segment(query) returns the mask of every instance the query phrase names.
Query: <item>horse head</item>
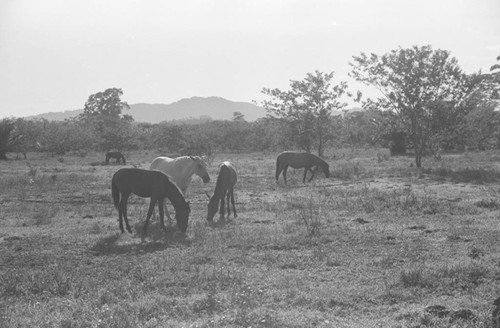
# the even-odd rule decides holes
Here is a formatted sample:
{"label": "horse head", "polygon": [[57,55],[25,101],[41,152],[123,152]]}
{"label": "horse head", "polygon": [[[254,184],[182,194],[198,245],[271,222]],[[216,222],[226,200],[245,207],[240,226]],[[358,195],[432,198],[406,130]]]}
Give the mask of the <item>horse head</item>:
{"label": "horse head", "polygon": [[209,202],[208,205],[207,221],[212,221],[217,211],[219,203],[217,198],[216,197],[212,197]]}
{"label": "horse head", "polygon": [[186,208],[178,209],[177,208],[175,218],[177,222],[177,225],[181,231],[181,232],[185,233],[187,229],[188,225],[189,215],[191,210],[190,209],[190,203],[186,201],[187,206]]}
{"label": "horse head", "polygon": [[195,163],[194,173],[200,177],[203,181],[204,183],[208,183],[210,181],[210,177],[207,170],[207,166],[205,162],[198,156],[190,156],[191,160],[193,160]]}

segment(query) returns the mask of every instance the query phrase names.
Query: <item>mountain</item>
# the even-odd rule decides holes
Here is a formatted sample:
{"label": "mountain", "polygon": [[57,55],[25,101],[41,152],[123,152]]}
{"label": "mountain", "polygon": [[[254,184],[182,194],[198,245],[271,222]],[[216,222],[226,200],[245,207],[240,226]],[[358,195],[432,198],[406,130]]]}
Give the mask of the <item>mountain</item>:
{"label": "mountain", "polygon": [[[231,120],[234,112],[238,112],[242,113],[247,121],[252,121],[265,116],[266,112],[263,108],[248,102],[234,102],[218,97],[193,97],[186,99],[182,99],[176,102],[169,104],[154,104],[140,103],[130,105],[130,110],[124,110],[122,114],[127,114],[132,116],[136,122],[143,122],[156,123],[164,121],[181,120],[189,118],[210,117],[214,120]],[[59,121],[79,115],[83,110],[76,110],[61,112],[51,112],[28,117],[29,118],[43,118],[49,120]]]}

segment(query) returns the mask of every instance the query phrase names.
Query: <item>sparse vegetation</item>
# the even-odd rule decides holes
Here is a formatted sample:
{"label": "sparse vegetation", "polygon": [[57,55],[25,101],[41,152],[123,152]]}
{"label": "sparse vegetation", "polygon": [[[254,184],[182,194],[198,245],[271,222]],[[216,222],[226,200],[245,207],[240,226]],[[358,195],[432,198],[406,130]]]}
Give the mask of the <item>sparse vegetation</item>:
{"label": "sparse vegetation", "polygon": [[[17,327],[310,327],[490,327],[492,303],[498,296],[500,271],[498,213],[498,167],[491,164],[496,152],[443,156],[440,162],[424,158],[425,170],[409,167],[406,156],[385,158],[380,150],[354,151],[349,149],[336,151],[337,157],[328,159],[332,172],[328,180],[321,175],[306,185],[302,184],[302,170],[289,170],[287,187],[274,180],[275,154],[216,154],[217,160],[231,160],[238,169],[240,178],[235,189],[239,218],[209,225],[206,221],[207,201],[204,191],[213,191],[215,180],[206,186],[196,177],[187,196],[192,210],[186,237],[161,230],[156,216],[145,239],[140,236],[147,206],[140,197],[130,197],[129,215],[135,225],[133,234],[120,234],[110,194],[110,180],[117,166],[91,165],[102,160],[102,154],[90,152],[83,158],[76,154],[65,154],[63,163],[53,157],[29,153],[29,167],[16,161],[0,162],[0,200],[2,204],[0,242],[0,326]],[[127,157],[133,166],[147,168],[155,155],[131,151]],[[215,177],[216,165],[210,167],[210,176]]]}

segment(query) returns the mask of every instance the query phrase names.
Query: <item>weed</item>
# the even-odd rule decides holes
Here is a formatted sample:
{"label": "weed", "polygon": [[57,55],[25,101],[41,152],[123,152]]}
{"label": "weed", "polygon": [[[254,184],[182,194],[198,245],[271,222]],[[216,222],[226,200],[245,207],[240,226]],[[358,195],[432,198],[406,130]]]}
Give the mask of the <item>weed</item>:
{"label": "weed", "polygon": [[340,165],[340,167],[330,171],[331,177],[338,179],[345,180],[349,180],[355,177],[358,178],[365,172],[365,168],[361,167],[359,162],[351,163],[353,162],[348,162]]}
{"label": "weed", "polygon": [[312,197],[306,199],[304,204],[299,205],[300,208],[298,214],[301,222],[305,225],[307,232],[309,236],[319,236],[322,223],[321,221],[323,215],[322,210],[322,206],[318,203],[315,202]]}
{"label": "weed", "polygon": [[28,176],[32,179],[34,179],[36,176],[38,169],[39,168],[34,166],[29,162],[27,162],[27,165],[29,169]]}
{"label": "weed", "polygon": [[408,288],[409,287],[414,287],[427,288],[433,286],[433,282],[430,276],[421,268],[411,268],[413,269],[404,270],[400,272],[399,279],[403,286]]}
{"label": "weed", "polygon": [[99,223],[95,222],[97,223],[95,223],[90,227],[89,232],[91,234],[100,234],[102,231],[102,229]]}
{"label": "weed", "polygon": [[33,213],[33,217],[34,223],[37,226],[45,225],[49,225],[52,221],[52,218],[54,218],[58,210],[59,209],[52,207],[54,206],[46,205],[38,205],[33,208],[34,215]]}
{"label": "weed", "polygon": [[475,206],[480,207],[478,208],[483,208],[491,210],[498,210],[500,207],[500,202],[498,199],[492,198],[488,198],[490,199],[482,199],[476,202],[475,201]]}
{"label": "weed", "polygon": [[479,184],[490,183],[495,182],[500,180],[500,172],[492,169],[478,168],[474,168],[468,167],[463,169],[459,169],[455,170],[450,168],[445,167],[441,167],[436,169],[424,169],[423,173],[434,174],[440,177],[448,177],[457,182],[474,183]]}
{"label": "weed", "polygon": [[206,295],[202,298],[195,301],[192,306],[192,311],[197,314],[199,313],[212,314],[223,310],[223,302],[221,298],[217,296],[217,292],[213,286]]}

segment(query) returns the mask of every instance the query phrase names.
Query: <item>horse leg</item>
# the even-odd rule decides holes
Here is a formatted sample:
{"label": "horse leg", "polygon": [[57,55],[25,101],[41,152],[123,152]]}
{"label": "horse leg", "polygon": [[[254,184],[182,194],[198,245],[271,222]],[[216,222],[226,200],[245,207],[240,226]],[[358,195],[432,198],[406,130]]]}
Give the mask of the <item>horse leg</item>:
{"label": "horse leg", "polygon": [[277,163],[276,174],[275,173],[276,182],[278,181],[279,177],[279,176],[283,170],[283,169],[280,164]]}
{"label": "horse leg", "polygon": [[314,170],[311,168],[309,168],[309,170],[312,174],[309,180],[307,181],[309,182],[314,178],[315,174],[315,170]]}
{"label": "horse leg", "polygon": [[[232,188],[230,191],[231,199],[231,201],[233,209],[234,214],[234,218],[237,218],[237,214],[236,212],[234,198],[234,193]],[[228,204],[229,206],[229,202],[228,200]]]}
{"label": "horse leg", "polygon": [[126,228],[129,233],[132,233],[132,230],[129,224],[128,217],[128,212],[127,208],[128,202],[128,195],[125,199],[124,206],[124,216]]}
{"label": "horse leg", "polygon": [[151,216],[154,211],[154,208],[156,204],[157,200],[155,197],[151,197],[149,208],[147,214],[146,220],[144,225],[143,230],[144,235],[146,234],[149,221],[149,220]]}
{"label": "horse leg", "polygon": [[283,169],[283,175],[285,183],[285,185],[287,185],[287,181],[286,177],[288,166],[289,165],[285,165]]}
{"label": "horse leg", "polygon": [[121,200],[118,206],[118,212],[119,220],[118,218],[119,223],[119,227],[122,233],[124,233],[123,220],[123,211],[122,207],[123,195],[122,196],[122,202]]}
{"label": "horse leg", "polygon": [[166,228],[164,222],[164,198],[160,198],[158,201],[158,205],[160,217],[160,221],[162,229],[165,231],[166,231]]}
{"label": "horse leg", "polygon": [[172,218],[171,217],[167,206],[168,202],[167,200],[164,200],[164,212],[170,223],[172,222]]}
{"label": "horse leg", "polygon": [[229,218],[231,213],[230,210],[230,191],[229,189],[226,193],[227,210],[228,215],[227,216],[229,220]]}
{"label": "horse leg", "polygon": [[224,219],[225,210],[224,205],[225,207],[224,200],[226,195],[226,191],[225,190],[221,198],[220,199],[220,219]]}
{"label": "horse leg", "polygon": [[[132,233],[131,227],[130,227],[128,219],[127,210],[127,206],[128,202],[129,194],[122,194],[122,198],[119,204],[119,208],[121,209],[123,217],[125,222],[126,228],[129,233]],[[122,231],[123,232],[124,232],[123,227],[121,220],[120,221],[120,227]]]}

